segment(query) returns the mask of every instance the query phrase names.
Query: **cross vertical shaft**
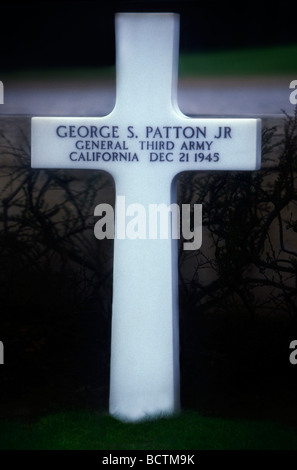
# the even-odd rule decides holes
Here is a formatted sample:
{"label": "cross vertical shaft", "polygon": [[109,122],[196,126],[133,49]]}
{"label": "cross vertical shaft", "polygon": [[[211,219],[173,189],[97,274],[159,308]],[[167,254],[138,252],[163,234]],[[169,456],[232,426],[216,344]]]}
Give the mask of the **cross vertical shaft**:
{"label": "cross vertical shaft", "polygon": [[117,72],[116,91],[117,95],[114,113],[127,112],[131,118],[136,117],[147,120],[151,115],[156,118],[164,116],[168,117],[168,113],[176,99],[178,64],[178,49],[179,27],[178,15],[172,14],[160,14],[154,13],[145,15],[129,13],[116,15],[116,56]]}
{"label": "cross vertical shaft", "polygon": [[[171,225],[168,219],[169,233],[167,239],[157,240],[147,238],[142,240],[120,239],[116,235],[114,243],[114,259],[111,364],[110,391],[110,413],[131,421],[155,415],[175,412],[179,406],[178,307],[177,264],[177,240],[171,240]],[[118,16],[116,21],[117,41],[117,97],[114,115],[123,114],[136,125],[157,122],[172,111],[176,89],[178,24],[176,16],[171,14],[165,15],[154,14],[146,16],[132,14]],[[144,170],[143,177],[139,177],[139,169],[136,165],[128,172],[115,175],[116,195],[128,194],[126,201],[127,205],[137,203],[142,205],[148,215],[150,204],[165,204],[169,207],[176,198],[170,175],[158,175],[157,168],[149,166]],[[119,220],[116,215],[116,227]]]}

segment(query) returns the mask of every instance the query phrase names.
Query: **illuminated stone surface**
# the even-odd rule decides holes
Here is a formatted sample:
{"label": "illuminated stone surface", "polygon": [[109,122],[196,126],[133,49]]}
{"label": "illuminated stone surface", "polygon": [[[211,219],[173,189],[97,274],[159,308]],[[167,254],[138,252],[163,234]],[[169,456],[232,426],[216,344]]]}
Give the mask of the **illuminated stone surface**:
{"label": "illuminated stone surface", "polygon": [[[176,202],[175,177],[178,173],[191,170],[256,170],[260,165],[260,143],[261,121],[257,119],[237,118],[190,118],[181,113],[176,103],[179,17],[173,14],[150,14],[118,14],[116,19],[117,69],[117,91],[115,108],[109,115],[102,117],[32,117],[32,167],[39,168],[90,169],[107,171],[114,177],[117,196],[125,196],[125,206],[138,204],[148,211],[150,204],[171,204]],[[110,412],[121,419],[132,421],[179,411],[179,343],[178,320],[177,241],[169,237],[162,239],[139,238],[135,227],[135,240],[124,233],[116,233],[114,244],[114,265],[110,397]],[[118,211],[116,226],[122,213]]]}

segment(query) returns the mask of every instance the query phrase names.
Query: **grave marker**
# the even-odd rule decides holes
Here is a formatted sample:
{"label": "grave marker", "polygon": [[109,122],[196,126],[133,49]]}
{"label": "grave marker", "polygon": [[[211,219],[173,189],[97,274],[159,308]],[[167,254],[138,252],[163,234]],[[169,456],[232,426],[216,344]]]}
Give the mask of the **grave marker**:
{"label": "grave marker", "polygon": [[[260,139],[261,123],[260,119],[190,118],[182,114],[178,108],[176,98],[177,86],[178,36],[179,20],[176,14],[127,14],[116,15],[117,85],[116,106],[109,115],[102,117],[32,117],[32,167],[39,168],[90,169],[107,171],[114,177],[117,196],[125,196],[126,205],[140,204],[146,209],[151,204],[172,204],[176,199],[175,182],[177,173],[190,170],[254,170],[260,167]],[[116,233],[114,244],[114,264],[110,394],[110,412],[121,419],[133,421],[162,414],[169,414],[179,410],[179,349],[178,314],[177,241],[169,237],[165,239],[130,239]]]}

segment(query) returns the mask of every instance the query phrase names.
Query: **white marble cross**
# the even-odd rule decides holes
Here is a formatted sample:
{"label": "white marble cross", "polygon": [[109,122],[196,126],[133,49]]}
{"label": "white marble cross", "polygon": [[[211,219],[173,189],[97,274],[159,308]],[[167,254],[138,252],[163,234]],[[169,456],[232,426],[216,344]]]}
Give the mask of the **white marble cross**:
{"label": "white marble cross", "polygon": [[[230,118],[190,118],[182,114],[177,105],[177,80],[179,17],[172,13],[140,14],[123,13],[116,16],[117,83],[115,108],[109,115],[102,117],[32,117],[32,167],[105,170],[114,177],[117,196],[125,196],[125,205],[138,204],[148,210],[149,204],[173,204],[176,199],[174,179],[178,173],[189,170],[256,170],[260,164],[260,139],[261,123],[260,119]],[[114,256],[110,398],[110,413],[120,419],[133,421],[176,412],[179,408],[179,351],[177,253],[177,241],[170,237],[153,239],[148,237],[132,239],[116,233],[114,244]]]}

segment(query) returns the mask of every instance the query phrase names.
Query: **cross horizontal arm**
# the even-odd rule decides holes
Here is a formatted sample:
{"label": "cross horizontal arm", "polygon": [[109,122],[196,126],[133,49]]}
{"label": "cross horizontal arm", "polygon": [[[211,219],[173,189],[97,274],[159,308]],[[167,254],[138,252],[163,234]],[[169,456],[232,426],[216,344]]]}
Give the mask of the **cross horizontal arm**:
{"label": "cross horizontal arm", "polygon": [[147,119],[143,124],[129,117],[116,119],[116,114],[101,118],[66,118],[40,117],[32,118],[32,168],[95,169],[110,172],[115,178],[134,173],[139,177],[141,172],[149,173],[157,171],[171,179],[177,174],[184,171],[215,170],[257,170],[260,164],[261,128],[261,119],[198,118],[194,119],[178,116],[173,109],[165,122]]}

